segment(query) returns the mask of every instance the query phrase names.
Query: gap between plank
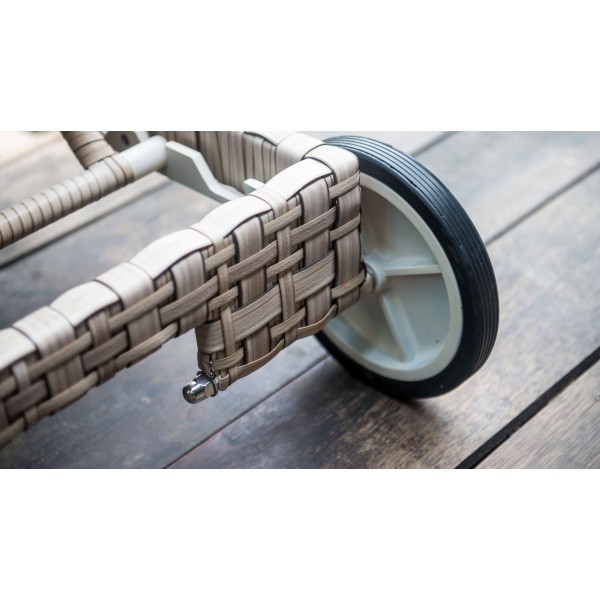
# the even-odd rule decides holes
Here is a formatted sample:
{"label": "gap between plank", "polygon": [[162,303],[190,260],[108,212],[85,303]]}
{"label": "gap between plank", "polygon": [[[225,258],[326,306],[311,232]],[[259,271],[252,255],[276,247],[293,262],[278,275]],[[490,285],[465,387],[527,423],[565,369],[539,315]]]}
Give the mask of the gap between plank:
{"label": "gap between plank", "polygon": [[[164,468],[169,468],[188,454],[209,440],[217,434],[242,417],[259,406],[261,404],[290,385],[298,378],[304,375],[319,365],[328,358],[332,358],[328,351],[325,355],[294,376],[295,377],[274,390],[267,396],[243,412],[238,415],[233,419],[224,424],[216,430],[209,436],[188,449],[181,455],[167,464]],[[420,147],[410,155],[416,156],[426,151],[458,132],[445,132]]]}
{"label": "gap between plank", "polygon": [[[141,198],[151,190],[145,190],[121,201],[111,203],[110,194],[105,198],[101,198],[89,206],[102,206],[102,209],[96,208],[96,214],[83,216],[77,211],[71,214],[79,216],[77,217],[66,214],[67,220],[61,219],[49,225],[55,225],[51,231],[45,228],[32,237],[20,239],[10,250],[0,254],[0,268],[9,265],[20,259],[46,247],[58,241],[67,235],[101,219],[135,201]],[[411,155],[416,156],[422,153],[448,138],[456,132],[445,132],[415,150]],[[39,144],[34,150],[38,150],[51,143],[64,141],[60,135]],[[30,150],[18,155],[15,159],[11,158],[9,162],[15,162],[32,151]],[[159,184],[153,192],[167,185],[171,180],[167,179]],[[128,186],[121,189],[126,190]]]}
{"label": "gap between plank", "polygon": [[576,186],[600,169],[600,161],[599,161],[553,192],[541,202],[498,231],[484,242],[486,247],[491,245],[510,231],[534,215],[560,196]]}
{"label": "gap between plank", "polygon": [[333,358],[327,351],[325,355],[299,372],[291,379],[275,389],[264,398],[260,400],[255,404],[249,407],[244,411],[212,432],[209,436],[195,444],[178,457],[172,460],[163,468],[167,469],[176,463],[191,452],[202,445],[236,421],[244,416],[293,383],[298,379],[317,367],[328,358]]}
{"label": "gap between plank", "polygon": [[467,469],[474,468],[506,441],[519,429],[545,407],[553,399],[560,394],[600,360],[600,346],[543,393],[505,426],[484,443],[458,465],[454,468],[461,469]]}
{"label": "gap between plank", "polygon": [[[553,399],[584,373],[600,359],[600,348],[598,348],[541,395],[506,425],[459,464],[456,468],[473,468],[490,454]],[[487,240],[486,246],[491,244],[549,204],[563,194],[583,181],[600,168],[600,161],[575,177],[548,196],[539,204],[502,229]],[[170,462],[165,468],[169,468],[190,452],[197,448],[225,429],[237,420],[253,410],[291,384],[298,378],[313,370],[331,355],[326,355],[297,375],[292,379],[272,392],[266,397],[224,425],[176,459]],[[445,132],[412,153],[413,157],[423,153],[439,143],[447,139],[457,132]]]}

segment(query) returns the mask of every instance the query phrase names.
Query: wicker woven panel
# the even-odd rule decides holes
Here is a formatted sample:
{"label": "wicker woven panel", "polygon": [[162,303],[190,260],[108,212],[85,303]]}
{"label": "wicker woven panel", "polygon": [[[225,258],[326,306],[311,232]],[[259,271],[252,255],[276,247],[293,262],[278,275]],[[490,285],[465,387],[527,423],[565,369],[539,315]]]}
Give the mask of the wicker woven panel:
{"label": "wicker woven panel", "polygon": [[77,131],[66,131],[61,133],[84,168],[87,169],[92,165],[116,154],[116,152],[105,139],[104,135],[98,131],[81,132]]}
{"label": "wicker woven panel", "polygon": [[[106,141],[102,132],[63,132],[64,137],[86,170],[74,177],[61,182],[12,206],[0,211],[0,249],[5,247],[81,208],[104,197],[134,181],[135,175],[131,166],[123,155],[116,152]],[[243,182],[249,178],[266,181],[287,167],[301,160],[313,149],[324,143],[304,134],[289,132],[152,132],[163,135],[166,139],[179,142],[202,151],[216,178],[222,182],[233,186],[243,192]]]}
{"label": "wicker woven panel", "polygon": [[[218,373],[220,391],[261,366],[296,339],[318,332],[333,316],[356,301],[365,282],[359,238],[360,202],[357,160],[350,152],[317,144],[307,152],[308,143],[298,138],[296,153],[311,155],[274,176],[265,187],[214,210],[203,221],[151,244],[133,259],[74,289],[0,333],[0,444],[84,395],[87,391],[152,353],[170,339],[195,328],[198,345],[198,363],[201,369]],[[267,140],[263,137],[259,154],[268,160],[253,164],[251,177],[259,170],[276,171],[276,152],[263,152]],[[228,177],[247,178],[246,153],[242,152],[237,163],[230,163]],[[254,144],[259,136],[230,136]]]}
{"label": "wicker woven panel", "polygon": [[214,132],[151,132],[163,136],[170,141],[175,141],[201,151],[216,178],[222,182],[243,191],[243,182],[251,177],[264,183],[288,167],[299,162],[312,150],[324,144],[322,140],[297,132],[266,132],[216,131]]}

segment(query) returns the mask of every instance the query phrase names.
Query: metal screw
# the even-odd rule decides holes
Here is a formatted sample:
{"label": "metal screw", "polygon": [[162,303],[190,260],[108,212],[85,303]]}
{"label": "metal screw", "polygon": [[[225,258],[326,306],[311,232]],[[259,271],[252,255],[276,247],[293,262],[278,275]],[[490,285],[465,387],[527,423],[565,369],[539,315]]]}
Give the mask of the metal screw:
{"label": "metal screw", "polygon": [[184,386],[182,391],[184,399],[191,404],[196,404],[209,397],[217,396],[218,391],[218,387],[220,379],[218,375],[211,377],[202,371],[198,371],[196,376]]}

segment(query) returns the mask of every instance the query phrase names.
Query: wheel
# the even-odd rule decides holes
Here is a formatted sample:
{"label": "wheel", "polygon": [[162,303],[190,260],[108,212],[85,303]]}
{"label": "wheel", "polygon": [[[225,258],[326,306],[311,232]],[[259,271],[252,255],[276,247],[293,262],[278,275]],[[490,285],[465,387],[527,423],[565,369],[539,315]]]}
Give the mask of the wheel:
{"label": "wheel", "polygon": [[357,378],[377,389],[396,398],[414,398],[441,395],[457,387],[478,370],[488,358],[496,338],[499,316],[497,287],[491,263],[481,238],[464,210],[448,189],[433,175],[413,158],[384,143],[362,137],[346,136],[329,139],[327,143],[346,149],[358,157],[361,171],[362,207],[361,235],[365,264],[375,281],[375,291],[362,297],[359,302],[331,321],[317,337],[333,356]]}

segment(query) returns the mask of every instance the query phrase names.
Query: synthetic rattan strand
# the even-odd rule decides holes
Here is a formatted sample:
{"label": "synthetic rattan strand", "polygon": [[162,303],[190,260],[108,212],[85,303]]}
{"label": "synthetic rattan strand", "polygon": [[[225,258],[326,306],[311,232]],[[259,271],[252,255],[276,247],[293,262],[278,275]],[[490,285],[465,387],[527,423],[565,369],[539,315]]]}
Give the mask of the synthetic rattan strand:
{"label": "synthetic rattan strand", "polygon": [[[358,163],[354,155],[301,134],[253,134],[246,132],[162,133],[165,137],[193,145],[197,141],[220,181],[240,188],[247,177],[270,179],[266,185],[247,196],[220,206],[197,224],[156,241],[129,261],[74,289],[0,333],[0,446],[41,418],[58,411],[125,368],[152,353],[170,339],[196,328],[199,368],[217,373],[220,391],[265,364],[288,344],[322,329],[331,318],[355,302],[371,283],[361,262]],[[104,164],[117,156],[99,159],[90,169]]]}

